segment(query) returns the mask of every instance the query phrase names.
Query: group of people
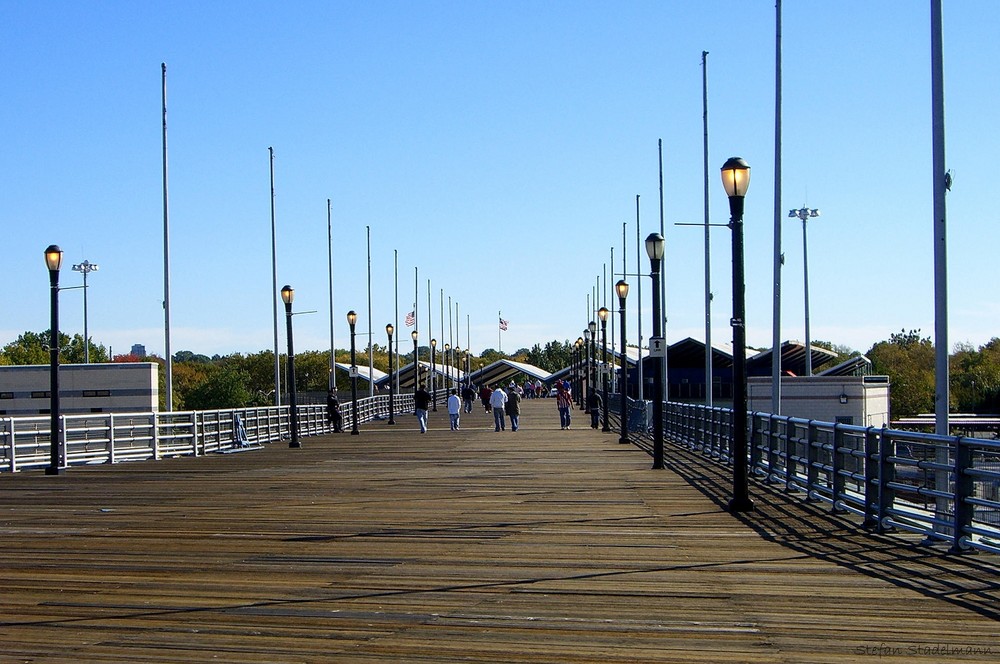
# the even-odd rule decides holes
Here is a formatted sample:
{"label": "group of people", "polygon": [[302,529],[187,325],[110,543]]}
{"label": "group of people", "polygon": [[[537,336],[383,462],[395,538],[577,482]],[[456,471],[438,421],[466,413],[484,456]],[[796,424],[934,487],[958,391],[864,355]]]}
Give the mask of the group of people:
{"label": "group of people", "polygon": [[[492,388],[487,385],[481,386],[478,391],[470,384],[462,388],[461,393],[455,388],[450,389],[447,404],[451,431],[460,430],[460,417],[462,413],[472,414],[474,401],[479,396],[486,412],[494,415],[495,432],[505,431],[509,418],[511,431],[518,431],[520,424],[519,418],[522,395],[532,394],[529,398],[536,398],[541,390],[527,381],[523,389],[511,381],[505,391],[499,384]],[[555,382],[557,408],[559,413],[561,429],[570,429],[573,404],[572,386],[568,381]],[[428,424],[428,411],[433,397],[421,383],[414,394],[414,410],[421,433],[426,433]],[[327,398],[327,418],[336,434],[342,431],[342,417],[336,391],[331,389]],[[591,427],[597,429],[602,397],[594,389],[588,398],[588,407],[591,417]],[[531,385],[530,393],[526,388]]]}

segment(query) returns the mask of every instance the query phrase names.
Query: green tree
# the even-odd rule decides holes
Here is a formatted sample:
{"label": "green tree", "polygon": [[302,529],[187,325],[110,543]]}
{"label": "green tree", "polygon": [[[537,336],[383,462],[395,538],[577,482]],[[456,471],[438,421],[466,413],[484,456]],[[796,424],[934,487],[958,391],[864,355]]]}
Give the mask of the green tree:
{"label": "green tree", "polygon": [[242,408],[251,405],[253,396],[247,386],[250,377],[245,372],[230,366],[221,366],[213,369],[206,380],[185,395],[185,408],[195,410],[202,410],[218,408]]}
{"label": "green tree", "polygon": [[912,330],[908,332],[904,331],[891,335],[889,341],[876,342],[866,355],[872,362],[874,373],[889,375],[891,385],[890,396],[890,407],[893,418],[909,417],[924,413],[933,412],[935,388],[935,354],[934,347],[929,337],[920,337],[920,330]]}
{"label": "green tree", "polygon": [[[50,363],[49,350],[49,340],[51,336],[49,332],[38,333],[26,331],[14,341],[7,344],[0,352],[10,365],[41,365]],[[60,345],[69,344],[69,339],[66,335],[60,334]]]}
{"label": "green tree", "polygon": [[[8,344],[0,351],[1,363],[13,365],[44,365],[50,362],[49,350],[50,330],[39,333],[27,331],[22,334],[14,341]],[[84,363],[86,356],[83,335],[77,334],[71,337],[60,331],[59,335],[60,353],[60,363],[67,364],[75,364]],[[103,345],[94,344],[91,340],[90,345],[90,362],[105,362],[109,361],[107,350]]]}

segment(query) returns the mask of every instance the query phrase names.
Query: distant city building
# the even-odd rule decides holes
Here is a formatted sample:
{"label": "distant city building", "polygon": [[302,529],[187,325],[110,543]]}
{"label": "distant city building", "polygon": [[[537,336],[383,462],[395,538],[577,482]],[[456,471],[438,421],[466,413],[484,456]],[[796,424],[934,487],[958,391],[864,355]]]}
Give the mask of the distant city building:
{"label": "distant city building", "polygon": [[147,354],[144,344],[134,344],[131,348],[131,354],[137,357],[142,358],[146,358]]}

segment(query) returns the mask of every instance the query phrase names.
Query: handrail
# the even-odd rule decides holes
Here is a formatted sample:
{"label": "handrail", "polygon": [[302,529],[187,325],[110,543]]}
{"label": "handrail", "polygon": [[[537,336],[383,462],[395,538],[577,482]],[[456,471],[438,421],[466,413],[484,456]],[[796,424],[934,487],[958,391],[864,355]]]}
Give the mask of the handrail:
{"label": "handrail", "polygon": [[[290,438],[289,406],[285,406],[170,412],[66,414],[60,416],[60,433],[61,467],[133,461],[157,460],[172,457],[234,452]],[[0,471],[12,472],[48,467],[51,462],[50,418],[46,416],[14,416],[0,418]],[[325,405],[298,405],[299,436],[325,435],[333,432],[332,423],[328,421]],[[358,399],[358,423],[389,417],[389,395]],[[395,396],[394,409],[397,414],[413,411],[413,394]],[[354,404],[347,402],[340,407],[344,423],[352,422]]]}
{"label": "handrail", "polygon": [[[748,414],[749,455],[746,461],[753,477],[762,482],[783,487],[785,491],[808,501],[828,503],[832,512],[860,516],[863,529],[884,533],[895,529],[923,534],[927,541],[946,541],[955,553],[971,548],[1000,554],[1000,441],[962,436],[947,436],[877,427],[864,427],[755,412]],[[721,464],[731,466],[731,409],[676,402],[664,403],[665,440]],[[635,433],[650,439],[651,425]],[[621,413],[617,401],[611,402],[610,410]]]}

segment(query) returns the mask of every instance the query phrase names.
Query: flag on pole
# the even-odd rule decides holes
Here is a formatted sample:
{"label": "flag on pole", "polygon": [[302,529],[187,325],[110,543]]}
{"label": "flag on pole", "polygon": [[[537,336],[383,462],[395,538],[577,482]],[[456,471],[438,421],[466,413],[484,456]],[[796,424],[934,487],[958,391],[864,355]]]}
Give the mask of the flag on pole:
{"label": "flag on pole", "polygon": [[508,321],[500,317],[499,322],[499,329],[502,331],[507,331],[508,329]]}
{"label": "flag on pole", "polygon": [[405,317],[405,324],[408,328],[414,326],[415,322],[415,311],[410,311],[412,312],[407,313]]}

